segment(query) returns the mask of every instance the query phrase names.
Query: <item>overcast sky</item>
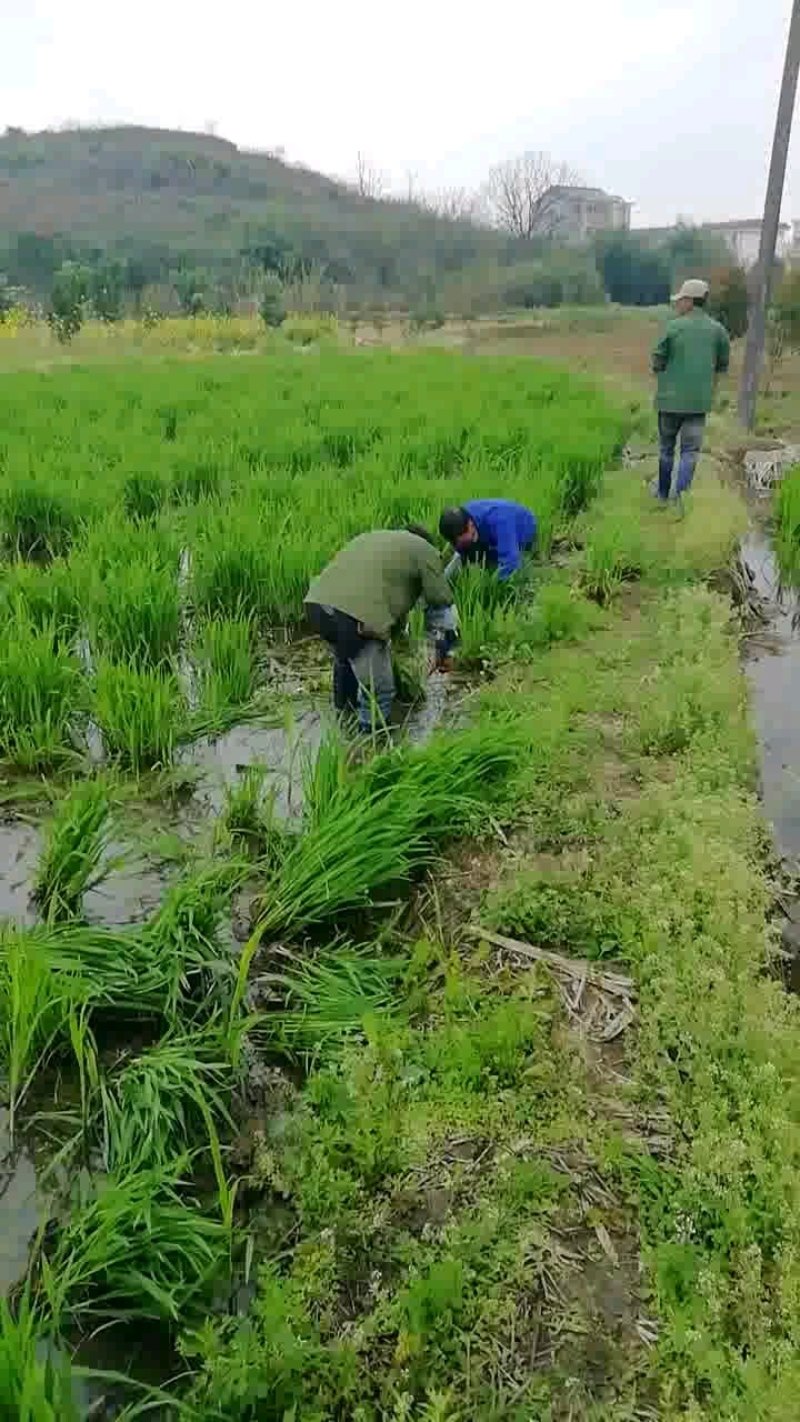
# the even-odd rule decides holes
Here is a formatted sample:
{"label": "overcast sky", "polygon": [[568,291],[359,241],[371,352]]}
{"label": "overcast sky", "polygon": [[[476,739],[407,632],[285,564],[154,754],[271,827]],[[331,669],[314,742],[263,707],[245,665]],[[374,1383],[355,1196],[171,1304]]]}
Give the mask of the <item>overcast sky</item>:
{"label": "overcast sky", "polygon": [[[586,181],[619,192],[634,203],[634,224],[669,222],[680,214],[696,221],[755,216],[762,204],[791,0],[562,0],[497,0],[471,7],[463,0],[411,0],[385,7],[368,0],[305,0],[294,4],[231,0],[205,8],[196,0],[144,0],[118,7],[105,0],[0,0],[0,122],[32,129],[76,122],[131,122],[198,130],[210,126],[243,147],[285,149],[287,158],[330,173],[352,177],[359,149],[384,171],[395,191],[405,190],[409,172],[423,188],[479,184],[491,163],[528,149],[545,149],[577,169]],[[800,217],[800,140],[796,135],[789,164],[784,217]]]}

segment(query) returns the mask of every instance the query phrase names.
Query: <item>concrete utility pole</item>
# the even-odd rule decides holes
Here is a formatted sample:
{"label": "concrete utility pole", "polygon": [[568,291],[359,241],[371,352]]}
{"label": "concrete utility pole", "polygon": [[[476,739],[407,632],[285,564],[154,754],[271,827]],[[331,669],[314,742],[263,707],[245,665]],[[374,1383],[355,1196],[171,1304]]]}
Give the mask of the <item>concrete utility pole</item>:
{"label": "concrete utility pole", "polygon": [[800,0],[793,0],[783,77],[779,99],[760,239],[759,256],[755,271],[755,284],[749,320],[739,401],[739,417],[747,429],[753,429],[758,388],[758,380],[765,338],[768,300],[777,240],[785,174],[800,63]]}

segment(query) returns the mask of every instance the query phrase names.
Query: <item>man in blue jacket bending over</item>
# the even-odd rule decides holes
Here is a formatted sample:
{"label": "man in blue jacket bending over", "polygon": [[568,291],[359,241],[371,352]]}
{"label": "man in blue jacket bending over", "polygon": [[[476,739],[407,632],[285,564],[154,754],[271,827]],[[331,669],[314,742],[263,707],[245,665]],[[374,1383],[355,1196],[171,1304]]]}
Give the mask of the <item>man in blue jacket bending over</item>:
{"label": "man in blue jacket bending over", "polygon": [[445,569],[446,576],[452,579],[463,562],[479,562],[488,568],[497,570],[499,580],[506,580],[521,568],[523,553],[531,549],[536,536],[537,522],[533,513],[522,505],[505,499],[481,499],[469,501],[462,506],[444,509],[439,522],[439,533],[454,548],[454,557]]}

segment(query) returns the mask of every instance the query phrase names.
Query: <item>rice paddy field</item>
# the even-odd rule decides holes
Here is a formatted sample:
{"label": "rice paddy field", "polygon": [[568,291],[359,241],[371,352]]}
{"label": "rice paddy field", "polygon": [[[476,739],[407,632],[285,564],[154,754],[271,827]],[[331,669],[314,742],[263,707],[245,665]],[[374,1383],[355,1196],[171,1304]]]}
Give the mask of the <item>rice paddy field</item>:
{"label": "rice paddy field", "polygon": [[[800,1378],[800,1133],[795,1001],[768,970],[773,939],[767,843],[754,793],[754,754],[729,600],[713,586],[745,524],[739,497],[705,470],[683,521],[650,507],[640,476],[620,463],[623,445],[648,417],[562,367],[433,351],[275,350],[263,355],[13,372],[0,380],[0,917],[0,1416],[34,1422],[147,1416],[191,1422],[443,1422],[792,1416]],[[463,636],[453,677],[430,677],[418,620],[396,652],[403,708],[392,737],[355,745],[331,720],[326,656],[302,626],[302,602],[310,577],[355,532],[414,520],[435,529],[442,506],[484,494],[520,499],[539,517],[537,556],[511,590],[473,572],[458,581]]]}

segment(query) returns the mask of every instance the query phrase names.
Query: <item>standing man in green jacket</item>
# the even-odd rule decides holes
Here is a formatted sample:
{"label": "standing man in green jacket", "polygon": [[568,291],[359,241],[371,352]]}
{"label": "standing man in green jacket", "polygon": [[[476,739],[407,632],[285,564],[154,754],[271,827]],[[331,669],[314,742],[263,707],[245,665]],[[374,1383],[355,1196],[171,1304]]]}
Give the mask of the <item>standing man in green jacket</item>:
{"label": "standing man in green jacket", "polygon": [[657,377],[656,405],[658,413],[660,456],[657,494],[662,503],[670,498],[676,443],[680,433],[681,451],[674,496],[678,500],[691,485],[703,438],[706,417],[711,407],[716,376],[728,370],[731,343],[725,328],[706,313],[709,285],[701,279],[688,279],[672,299],[678,313],[668,324],[652,355],[652,368]]}
{"label": "standing man in green jacket", "polygon": [[390,645],[392,632],[404,626],[408,613],[421,596],[426,604],[426,628],[435,639],[437,665],[444,666],[457,636],[457,620],[451,585],[445,577],[438,551],[427,531],[415,525],[406,529],[365,532],[352,539],[311,583],[305,601],[307,619],[314,630],[329,646],[334,656],[333,677],[334,705],[341,712],[357,710],[361,731],[372,732],[376,708],[384,724],[388,723],[395,692]]}

